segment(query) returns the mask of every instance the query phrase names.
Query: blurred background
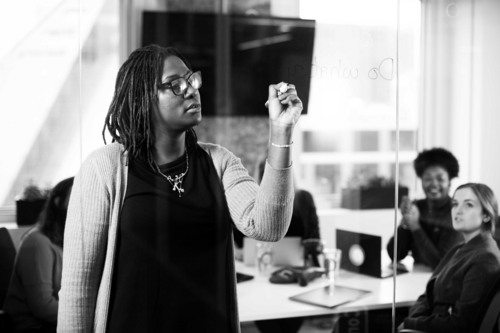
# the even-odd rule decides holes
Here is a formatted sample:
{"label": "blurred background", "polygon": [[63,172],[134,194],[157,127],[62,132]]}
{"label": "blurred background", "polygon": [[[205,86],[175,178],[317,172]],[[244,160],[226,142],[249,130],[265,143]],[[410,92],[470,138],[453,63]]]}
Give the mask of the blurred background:
{"label": "blurred background", "polygon": [[[268,147],[267,85],[282,81],[295,84],[304,103],[304,111],[294,133],[293,164],[297,187],[312,193],[318,213],[321,235],[329,247],[335,247],[336,228],[381,236],[385,248],[400,218],[394,193],[409,195],[412,200],[425,197],[413,168],[413,160],[421,150],[437,147],[446,148],[456,156],[460,165],[460,176],[453,180],[450,195],[458,185],[468,182],[483,182],[500,195],[500,157],[498,153],[500,114],[500,2],[495,0],[128,0],[18,0],[0,2],[0,226],[15,227],[36,221],[20,203],[28,201],[43,202],[48,190],[61,180],[75,175],[90,152],[104,145],[102,127],[114,90],[114,83],[119,67],[134,49],[152,43],[180,48],[195,69],[202,71],[204,84],[200,91],[203,105],[203,122],[195,129],[200,140],[219,144],[234,152],[253,176]],[[21,217],[33,220],[21,223]]]}
{"label": "blurred background", "polygon": [[34,185],[43,190],[76,173],[87,155],[104,144],[101,132],[114,88],[114,82],[119,66],[135,48],[152,43],[176,46],[186,55],[195,69],[203,72],[204,84],[201,90],[204,118],[196,130],[200,140],[221,144],[239,156],[252,176],[260,158],[265,155],[268,143],[267,96],[267,85],[281,81],[295,83],[306,107],[294,135],[294,164],[296,183],[313,194],[324,235],[331,228],[342,224],[390,237],[395,223],[393,198],[388,207],[357,207],[347,199],[349,190],[375,183],[395,190],[395,182],[414,199],[424,197],[411,163],[420,150],[441,146],[453,152],[460,162],[460,177],[452,181],[452,188],[469,181],[484,182],[500,194],[499,154],[495,150],[500,138],[497,127],[500,122],[500,39],[500,2],[492,0],[352,0],[348,1],[332,0],[63,0],[1,1],[0,8],[0,172],[0,222],[13,222],[16,218],[16,198],[20,199],[27,186]]}

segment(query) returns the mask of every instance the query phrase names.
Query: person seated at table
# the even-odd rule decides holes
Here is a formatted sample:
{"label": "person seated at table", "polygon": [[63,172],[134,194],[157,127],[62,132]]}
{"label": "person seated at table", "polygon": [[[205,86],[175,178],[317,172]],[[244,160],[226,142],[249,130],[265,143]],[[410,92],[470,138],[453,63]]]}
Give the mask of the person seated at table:
{"label": "person seated at table", "polygon": [[[310,192],[294,187],[295,193],[293,205],[293,212],[290,224],[285,237],[299,237],[303,240],[305,239],[318,240],[319,242],[320,236],[319,222],[313,197]],[[298,332],[303,323],[303,317],[294,318],[276,319],[255,321],[255,324],[261,333],[293,333]],[[255,178],[259,184],[264,174],[265,158],[258,163]],[[243,234],[235,228],[234,235],[236,245],[240,250],[243,245]],[[319,266],[316,256],[310,256],[311,265]],[[332,319],[327,319],[330,323]]]}
{"label": "person seated at table", "polygon": [[451,213],[451,199],[449,195],[451,180],[459,175],[459,163],[453,154],[444,148],[434,148],[420,152],[414,162],[414,168],[417,175],[421,180],[423,190],[425,194],[425,199],[418,200],[411,202],[408,197],[403,197],[400,207],[403,218],[397,230],[398,242],[397,255],[394,257],[394,236],[387,245],[387,250],[391,259],[399,261],[403,259],[411,252],[415,263],[421,263],[435,269],[441,260],[450,249],[463,240],[462,236],[452,228]]}
{"label": "person seated at table", "polygon": [[493,237],[498,211],[497,200],[489,187],[483,184],[469,183],[457,188],[453,197],[451,214],[454,228],[463,235],[465,241],[449,251],[434,271],[427,285],[425,294],[419,297],[415,304],[411,307],[409,315],[398,329],[411,329],[423,331],[430,333],[444,332],[465,333],[472,332],[472,326],[478,310],[489,289],[500,273],[500,252]]}
{"label": "person seated at table", "polygon": [[69,178],[60,182],[53,188],[41,214],[38,223],[23,236],[16,258],[12,275],[3,309],[12,317],[15,330],[22,333],[35,332],[43,333],[56,332],[56,326],[58,310],[58,294],[61,283],[63,240],[68,204],[74,178]]}
{"label": "person seated at table", "polygon": [[[293,205],[293,212],[290,224],[285,237],[299,237],[302,239],[312,239],[319,240],[320,238],[319,222],[313,197],[309,191],[298,189],[294,184],[294,189],[295,193]],[[242,260],[242,251],[244,235],[237,229],[233,227],[233,232],[236,249],[236,260]],[[265,159],[261,159],[257,165],[255,176],[256,181],[260,184],[264,173]]]}

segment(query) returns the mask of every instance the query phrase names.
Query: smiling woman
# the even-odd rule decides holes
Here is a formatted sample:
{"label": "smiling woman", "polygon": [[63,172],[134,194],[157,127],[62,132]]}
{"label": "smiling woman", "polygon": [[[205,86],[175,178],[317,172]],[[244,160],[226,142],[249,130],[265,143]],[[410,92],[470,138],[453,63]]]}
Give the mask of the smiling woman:
{"label": "smiling woman", "polygon": [[415,172],[422,181],[422,188],[427,198],[411,202],[407,196],[403,198],[400,208],[403,218],[397,230],[398,240],[397,254],[394,256],[394,236],[387,245],[387,250],[391,259],[399,261],[405,258],[411,251],[416,263],[422,263],[434,269],[449,250],[464,238],[453,228],[451,217],[451,199],[449,195],[451,180],[458,176],[459,168],[458,161],[451,152],[442,148],[433,148],[420,153],[414,161]]}
{"label": "smiling woman", "polygon": [[[96,332],[239,332],[232,239],[233,225],[246,236],[265,241],[277,241],[286,234],[292,214],[293,190],[290,146],[293,129],[303,108],[294,85],[289,83],[287,90],[277,95],[285,83],[271,84],[268,88],[270,133],[269,154],[260,186],[250,177],[238,158],[220,145],[198,142],[194,128],[202,121],[201,74],[193,71],[186,58],[175,48],[150,45],[133,52],[119,70],[114,95],[106,120],[104,130],[108,129],[114,142],[92,153],[83,164],[77,176],[68,212],[58,323],[58,330],[66,332],[88,331],[93,327]],[[197,320],[192,320],[191,313],[197,313]]]}

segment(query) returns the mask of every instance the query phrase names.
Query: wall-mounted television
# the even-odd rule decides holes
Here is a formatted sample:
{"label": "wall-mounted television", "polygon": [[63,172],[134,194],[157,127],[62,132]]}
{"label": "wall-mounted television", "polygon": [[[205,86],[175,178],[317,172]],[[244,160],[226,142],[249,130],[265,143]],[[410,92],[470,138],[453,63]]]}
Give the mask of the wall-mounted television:
{"label": "wall-mounted television", "polygon": [[202,72],[203,84],[201,91],[203,115],[252,116],[267,116],[268,112],[264,105],[268,96],[268,85],[282,81],[295,84],[304,106],[303,114],[307,113],[311,73],[315,28],[315,21],[290,18],[265,17],[196,13],[162,12],[144,11],[143,16],[142,45],[157,44],[163,46],[174,46],[184,54],[194,69]]}

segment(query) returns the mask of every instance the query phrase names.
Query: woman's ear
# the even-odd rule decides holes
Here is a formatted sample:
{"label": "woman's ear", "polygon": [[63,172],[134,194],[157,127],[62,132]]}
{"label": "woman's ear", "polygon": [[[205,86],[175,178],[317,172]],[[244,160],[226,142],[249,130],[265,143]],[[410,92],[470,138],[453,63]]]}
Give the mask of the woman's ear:
{"label": "woman's ear", "polygon": [[483,222],[486,223],[490,221],[491,220],[490,216],[486,215],[484,215]]}

